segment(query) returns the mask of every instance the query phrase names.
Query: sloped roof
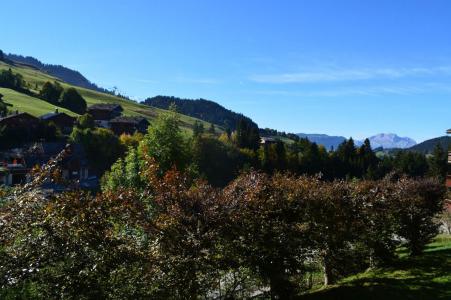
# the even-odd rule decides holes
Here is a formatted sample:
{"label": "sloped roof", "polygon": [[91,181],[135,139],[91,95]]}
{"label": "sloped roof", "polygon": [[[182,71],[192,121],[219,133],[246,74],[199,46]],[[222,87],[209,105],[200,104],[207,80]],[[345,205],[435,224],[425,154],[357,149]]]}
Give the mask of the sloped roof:
{"label": "sloped roof", "polygon": [[55,112],[51,113],[48,113],[41,116],[40,117],[41,120],[46,120],[50,119],[59,115],[63,115],[67,117],[71,118],[75,120],[75,118],[63,112]]}
{"label": "sloped roof", "polygon": [[137,125],[143,122],[150,124],[145,118],[141,117],[134,117],[124,116],[120,116],[111,120],[110,123],[124,123]]}
{"label": "sloped roof", "polygon": [[7,116],[0,118],[0,121],[7,120],[7,119],[11,119],[19,117],[26,117],[30,119],[38,120],[39,119],[35,117],[28,113],[24,112],[20,113],[17,113],[11,114]]}
{"label": "sloped roof", "polygon": [[91,110],[100,110],[111,111],[116,110],[123,111],[123,109],[121,105],[117,104],[108,104],[104,103],[106,104],[95,104],[88,107],[88,111]]}

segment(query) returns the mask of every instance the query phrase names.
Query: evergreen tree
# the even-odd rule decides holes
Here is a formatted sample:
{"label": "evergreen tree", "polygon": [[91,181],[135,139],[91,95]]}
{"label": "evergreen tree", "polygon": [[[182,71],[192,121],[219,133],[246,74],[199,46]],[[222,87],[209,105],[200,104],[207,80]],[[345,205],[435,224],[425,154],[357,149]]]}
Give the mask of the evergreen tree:
{"label": "evergreen tree", "polygon": [[4,104],[2,97],[3,99],[3,95],[1,93],[0,96],[0,117],[6,115],[7,113],[7,106],[5,102]]}
{"label": "evergreen tree", "polygon": [[203,134],[204,132],[204,126],[202,122],[196,120],[193,126],[193,136],[196,137],[197,137]]}
{"label": "evergreen tree", "polygon": [[215,134],[215,126],[212,122],[209,128],[209,133],[211,134]]}
{"label": "evergreen tree", "polygon": [[371,147],[369,139],[365,139],[364,143],[363,144],[358,150],[358,158],[359,176],[364,176],[370,179],[374,178],[375,174],[374,174],[377,164],[378,160],[374,152]]}
{"label": "evergreen tree", "polygon": [[5,58],[4,54],[2,50],[0,50],[0,61],[4,61],[5,59]]}
{"label": "evergreen tree", "polygon": [[237,137],[236,141],[238,147],[242,148],[246,148],[254,150],[257,150],[259,147],[260,138],[258,128],[246,120],[247,119],[241,118],[237,124],[236,137]]}
{"label": "evergreen tree", "polygon": [[447,171],[447,154],[445,150],[439,145],[441,144],[436,144],[433,151],[432,156],[429,160],[429,174],[438,178],[440,179],[438,180],[444,181],[446,177]]}

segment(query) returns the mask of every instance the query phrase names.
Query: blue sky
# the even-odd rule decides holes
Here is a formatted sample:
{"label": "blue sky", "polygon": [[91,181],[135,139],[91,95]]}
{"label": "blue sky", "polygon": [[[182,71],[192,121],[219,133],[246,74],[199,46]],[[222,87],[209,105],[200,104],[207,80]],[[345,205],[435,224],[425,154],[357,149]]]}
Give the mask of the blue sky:
{"label": "blue sky", "polygon": [[93,82],[108,88],[115,86],[131,97],[141,100],[154,95],[171,95],[188,98],[204,98],[216,101],[228,108],[252,117],[260,126],[293,132],[322,133],[362,138],[381,132],[393,132],[419,141],[442,135],[450,127],[451,97],[451,0],[397,0],[337,1],[333,0],[287,1],[244,0],[202,1],[179,0],[73,1],[16,0],[1,2],[3,28],[0,39],[0,48],[7,52],[33,56],[47,63],[61,64],[77,69]]}

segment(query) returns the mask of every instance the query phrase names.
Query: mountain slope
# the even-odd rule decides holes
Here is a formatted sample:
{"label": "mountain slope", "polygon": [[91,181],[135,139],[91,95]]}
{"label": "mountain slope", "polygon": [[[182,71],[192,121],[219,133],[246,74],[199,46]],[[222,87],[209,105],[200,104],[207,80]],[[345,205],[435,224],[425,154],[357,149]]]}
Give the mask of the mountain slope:
{"label": "mountain slope", "polygon": [[313,142],[319,145],[322,145],[328,150],[337,148],[339,144],[340,144],[347,139],[346,138],[342,136],[331,136],[324,134],[312,134],[298,133],[297,135],[302,138],[306,138],[311,142]]}
{"label": "mountain slope", "polygon": [[370,142],[373,149],[383,147],[381,148],[388,149],[395,148],[404,149],[409,148],[417,144],[416,143],[413,139],[412,139],[408,137],[399,137],[398,135],[391,133],[382,133],[370,137],[368,138]]}
{"label": "mountain slope", "polygon": [[193,100],[167,96],[158,96],[146,99],[143,103],[149,106],[164,109],[168,109],[173,102],[176,105],[177,109],[180,113],[206,121],[220,126],[224,128],[228,128],[232,130],[236,129],[236,125],[240,119],[244,119],[250,122],[257,127],[257,124],[255,123],[249,118],[241,114],[237,113],[225,108],[217,103],[209,100],[201,99]]}
{"label": "mountain slope", "polygon": [[45,64],[33,57],[13,54],[6,54],[5,58],[19,64],[27,65],[35,68],[50,75],[58,78],[64,81],[69,84],[101,92],[110,92],[107,90],[99,87],[95,84],[91,82],[79,72],[63,66],[59,65]]}
{"label": "mountain slope", "polygon": [[447,136],[441,136],[443,137],[439,137],[427,140],[414,146],[409,148],[409,150],[424,153],[424,154],[431,153],[436,145],[439,144],[446,152],[451,145],[451,137]]}
{"label": "mountain slope", "polygon": [[[124,109],[124,115],[135,116],[143,116],[151,122],[161,113],[167,111],[162,109],[147,106],[136,102],[112,95],[72,85],[48,74],[40,71],[33,67],[23,65],[11,64],[0,61],[0,70],[6,70],[10,68],[12,72],[21,74],[26,82],[28,89],[37,94],[46,81],[58,81],[66,89],[73,86],[83,97],[89,105],[100,103],[111,103],[120,104]],[[4,101],[12,105],[9,110],[17,110],[30,113],[37,116],[46,113],[54,111],[56,107],[40,99],[24,94],[13,91],[9,89],[2,89],[1,93],[5,95]],[[181,125],[185,130],[190,131],[197,119],[180,114]],[[206,129],[211,124],[203,122]],[[63,111],[65,110],[59,107],[59,110]]]}

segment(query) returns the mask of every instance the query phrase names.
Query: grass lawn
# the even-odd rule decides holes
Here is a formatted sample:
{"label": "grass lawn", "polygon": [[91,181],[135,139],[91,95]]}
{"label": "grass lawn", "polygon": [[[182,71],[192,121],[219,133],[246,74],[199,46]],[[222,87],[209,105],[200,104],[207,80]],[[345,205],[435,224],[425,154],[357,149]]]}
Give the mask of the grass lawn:
{"label": "grass lawn", "polygon": [[303,295],[300,299],[376,299],[388,300],[393,299],[399,300],[406,299],[451,299],[451,235],[439,235],[432,243],[428,245],[426,250],[420,257],[410,258],[401,250],[399,261],[391,267],[372,270],[349,277],[342,280],[336,285]]}
{"label": "grass lawn", "polygon": [[[56,106],[49,103],[40,99],[29,96],[25,94],[20,93],[13,90],[4,88],[0,88],[0,94],[3,94],[3,98],[4,102],[11,105],[7,108],[12,111],[18,110],[20,112],[27,112],[37,117],[47,113],[55,111]],[[78,115],[66,109],[59,107],[58,108],[60,112],[64,112],[68,114],[74,116]]]}

